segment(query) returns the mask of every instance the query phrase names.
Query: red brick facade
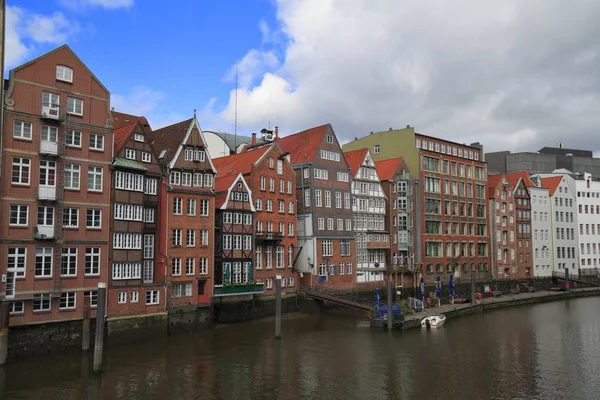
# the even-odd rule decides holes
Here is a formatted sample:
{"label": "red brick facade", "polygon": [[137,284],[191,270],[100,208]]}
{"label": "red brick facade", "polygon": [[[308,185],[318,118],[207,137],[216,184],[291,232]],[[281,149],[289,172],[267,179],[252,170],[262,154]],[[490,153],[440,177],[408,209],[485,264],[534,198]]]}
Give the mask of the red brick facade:
{"label": "red brick facade", "polygon": [[83,318],[84,296],[90,297],[95,308],[97,283],[108,279],[110,198],[110,165],[112,157],[113,133],[108,91],[66,45],[61,47],[11,71],[8,89],[5,95],[2,146],[2,172],[0,212],[4,222],[0,231],[0,274],[7,277],[7,282],[1,284],[2,301],[11,301],[10,325]]}

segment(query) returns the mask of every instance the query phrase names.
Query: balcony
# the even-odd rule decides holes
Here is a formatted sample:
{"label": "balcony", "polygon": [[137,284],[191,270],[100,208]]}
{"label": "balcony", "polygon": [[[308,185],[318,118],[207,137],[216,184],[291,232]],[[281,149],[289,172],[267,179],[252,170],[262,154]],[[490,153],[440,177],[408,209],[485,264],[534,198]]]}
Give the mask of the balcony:
{"label": "balcony", "polygon": [[267,232],[257,232],[255,235],[255,240],[258,241],[275,241],[277,242],[282,240],[283,238],[283,233]]}
{"label": "balcony", "polygon": [[54,225],[49,226],[45,225],[37,225],[39,226],[35,227],[34,238],[38,240],[51,240],[55,239],[55,229]]}
{"label": "balcony", "polygon": [[56,199],[56,187],[54,186],[50,186],[40,185],[38,188],[38,200],[51,201],[55,201]]}
{"label": "balcony", "polygon": [[41,108],[41,115],[42,119],[59,121],[60,119],[60,111],[59,106],[55,105],[42,105]]}
{"label": "balcony", "polygon": [[213,297],[220,297],[233,296],[246,295],[259,294],[264,292],[264,285],[261,283],[246,283],[248,284],[228,285],[225,286],[221,285],[215,285],[213,293]]}
{"label": "balcony", "polygon": [[39,154],[44,155],[57,156],[58,154],[58,143],[53,141],[41,140],[40,143]]}

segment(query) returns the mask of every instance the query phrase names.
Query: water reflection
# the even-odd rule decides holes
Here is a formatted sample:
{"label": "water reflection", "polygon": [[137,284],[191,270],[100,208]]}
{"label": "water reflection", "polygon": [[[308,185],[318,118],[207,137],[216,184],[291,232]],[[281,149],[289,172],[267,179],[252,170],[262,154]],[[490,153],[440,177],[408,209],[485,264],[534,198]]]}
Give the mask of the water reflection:
{"label": "water reflection", "polygon": [[74,353],[17,362],[0,369],[0,398],[5,399],[235,399],[443,399],[447,398],[486,399],[522,398],[595,399],[600,390],[600,320],[590,317],[590,311],[600,306],[600,297],[505,310],[448,321],[441,329],[401,331],[372,330],[365,322],[339,315],[315,315],[284,319],[282,341],[274,340],[273,320],[218,328],[213,331],[109,348],[106,355],[105,371],[100,377],[91,373],[91,360]]}

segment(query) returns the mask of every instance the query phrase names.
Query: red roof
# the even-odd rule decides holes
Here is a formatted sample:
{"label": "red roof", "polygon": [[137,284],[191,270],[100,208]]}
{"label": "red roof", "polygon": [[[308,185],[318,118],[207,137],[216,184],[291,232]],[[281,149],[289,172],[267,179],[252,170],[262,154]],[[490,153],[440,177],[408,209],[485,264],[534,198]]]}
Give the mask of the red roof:
{"label": "red roof", "polygon": [[262,146],[264,147],[252,148],[241,153],[219,158],[213,159],[213,163],[218,173],[218,177],[236,176],[240,173],[244,175],[250,173],[251,167],[256,161],[270,149],[273,148],[270,146]]}
{"label": "red roof", "polygon": [[323,137],[328,130],[332,129],[330,124],[326,124],[321,126],[316,127],[275,140],[283,152],[290,153],[290,164],[298,164],[312,161],[314,159]]}
{"label": "red roof", "polygon": [[515,171],[517,172],[508,173],[504,174],[504,175],[510,184],[514,187],[518,184],[519,179],[523,179],[524,183],[526,187],[535,187],[535,184],[531,181],[530,176],[526,171]]}
{"label": "red roof", "polygon": [[541,186],[544,188],[549,189],[549,192],[550,196],[553,196],[556,190],[560,184],[562,180],[563,176],[555,176],[551,177],[548,177],[542,178],[542,181]]}
{"label": "red roof", "polygon": [[488,198],[494,198],[495,196],[495,192],[498,182],[502,180],[503,175],[502,174],[499,174],[495,175],[488,175],[487,187],[488,189]]}
{"label": "red roof", "polygon": [[193,120],[191,117],[190,119],[168,126],[161,128],[150,133],[152,144],[157,155],[160,155],[163,150],[166,150],[166,155],[159,161],[167,163],[172,160],[184,139]]}
{"label": "red roof", "polygon": [[137,125],[138,121],[130,123],[119,128],[114,130],[114,153],[116,154],[123,146],[126,142]]}
{"label": "red roof", "polygon": [[233,183],[234,182],[238,175],[236,174],[231,174],[231,175],[220,177],[216,177],[215,180],[214,191],[217,193],[224,191],[226,191]]}
{"label": "red roof", "polygon": [[387,181],[391,180],[394,174],[397,170],[402,163],[403,165],[403,159],[400,157],[394,158],[375,162],[376,166],[378,175],[381,181]]}
{"label": "red roof", "polygon": [[368,152],[368,148],[364,148],[358,150],[346,152],[344,154],[346,161],[351,169],[351,178],[353,178],[362,164]]}
{"label": "red roof", "polygon": [[123,113],[115,111],[111,111],[114,120],[113,125],[115,130],[125,126],[126,125],[137,122],[141,122],[142,126],[146,126],[150,129],[150,126],[147,120],[144,116],[137,116]]}

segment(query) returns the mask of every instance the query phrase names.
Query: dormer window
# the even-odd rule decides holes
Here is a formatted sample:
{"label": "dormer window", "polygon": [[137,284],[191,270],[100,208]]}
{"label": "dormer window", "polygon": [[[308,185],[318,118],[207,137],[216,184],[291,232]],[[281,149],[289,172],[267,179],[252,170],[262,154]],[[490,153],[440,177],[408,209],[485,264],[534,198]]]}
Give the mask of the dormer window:
{"label": "dormer window", "polygon": [[166,156],[167,150],[165,149],[161,151],[159,155],[159,159],[162,159]]}
{"label": "dormer window", "polygon": [[140,142],[144,142],[144,135],[142,134],[137,133],[135,134],[134,135],[134,140]]}
{"label": "dormer window", "polygon": [[67,82],[72,83],[73,79],[73,70],[69,67],[61,65],[57,65],[56,68],[56,79],[58,80]]}

